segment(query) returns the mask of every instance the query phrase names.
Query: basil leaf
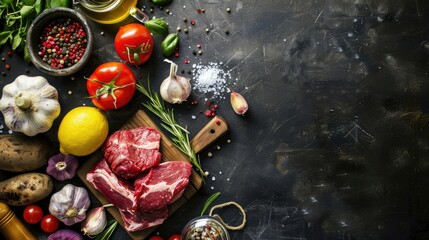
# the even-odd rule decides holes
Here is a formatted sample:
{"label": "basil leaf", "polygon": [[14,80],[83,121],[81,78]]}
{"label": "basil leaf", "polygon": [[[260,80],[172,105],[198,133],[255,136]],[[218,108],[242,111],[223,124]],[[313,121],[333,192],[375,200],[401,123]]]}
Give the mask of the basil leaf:
{"label": "basil leaf", "polygon": [[12,43],[12,50],[14,50],[18,48],[22,41],[22,39],[19,33],[20,32],[17,32],[14,37]]}
{"label": "basil leaf", "polygon": [[[64,7],[69,7],[70,5],[70,0],[50,0],[50,1],[48,0],[47,3],[47,8],[51,8]],[[49,2],[49,6],[48,4]]]}
{"label": "basil leaf", "polygon": [[149,20],[148,21],[144,23],[144,25],[151,33],[156,34],[164,34],[168,33],[168,25],[166,21],[162,18],[157,18]]}
{"label": "basil leaf", "polygon": [[177,34],[175,33],[171,33],[165,38],[161,44],[161,46],[162,54],[167,57],[172,55],[176,49],[179,43],[179,38]]}
{"label": "basil leaf", "polygon": [[24,5],[26,5],[30,6],[34,5],[35,1],[36,0],[24,0],[22,1]]}
{"label": "basil leaf", "polygon": [[12,32],[10,31],[3,31],[5,32],[1,32],[0,35],[0,46],[6,43],[8,40],[12,38]]}
{"label": "basil leaf", "polygon": [[21,18],[25,18],[27,16],[33,11],[33,7],[31,6],[24,5],[20,10],[20,12]]}
{"label": "basil leaf", "polygon": [[43,8],[42,4],[42,0],[36,0],[35,4],[34,2],[34,6],[36,13],[36,15],[40,14],[42,12]]}

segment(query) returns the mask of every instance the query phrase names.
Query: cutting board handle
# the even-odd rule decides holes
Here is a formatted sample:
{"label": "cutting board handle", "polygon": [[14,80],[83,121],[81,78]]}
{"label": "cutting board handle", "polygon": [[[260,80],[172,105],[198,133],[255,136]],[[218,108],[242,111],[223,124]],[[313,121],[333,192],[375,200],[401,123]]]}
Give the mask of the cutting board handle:
{"label": "cutting board handle", "polygon": [[203,129],[190,141],[191,145],[196,154],[197,153],[198,153],[205,149],[206,147],[210,145],[215,141],[222,136],[227,132],[228,132],[228,126],[226,122],[223,118],[219,116],[214,116],[209,123],[205,125]]}

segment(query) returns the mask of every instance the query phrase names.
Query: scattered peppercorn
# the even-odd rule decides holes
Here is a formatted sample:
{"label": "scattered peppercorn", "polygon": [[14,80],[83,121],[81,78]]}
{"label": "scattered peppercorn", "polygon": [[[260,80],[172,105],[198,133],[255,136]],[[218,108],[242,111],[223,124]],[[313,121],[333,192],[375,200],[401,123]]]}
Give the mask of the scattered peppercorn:
{"label": "scattered peppercorn", "polygon": [[175,54],[176,59],[177,58],[181,55],[177,52]]}
{"label": "scattered peppercorn", "polygon": [[87,35],[83,28],[82,24],[70,18],[58,18],[47,24],[43,30],[40,38],[41,42],[38,46],[39,49],[38,54],[42,59],[45,62],[53,68],[60,69],[70,67],[79,62],[85,52],[87,44]]}
{"label": "scattered peppercorn", "polygon": [[2,76],[6,76],[6,72],[4,71],[2,71]]}
{"label": "scattered peppercorn", "polygon": [[197,13],[201,13],[202,12],[201,9],[198,8],[197,11]]}
{"label": "scattered peppercorn", "polygon": [[189,69],[187,73],[189,74],[192,74],[192,71],[190,70]]}
{"label": "scattered peppercorn", "polygon": [[6,60],[3,56],[1,59],[4,63]]}
{"label": "scattered peppercorn", "polygon": [[232,11],[230,10],[232,9],[228,8],[225,10],[229,13]]}
{"label": "scattered peppercorn", "polygon": [[190,23],[191,25],[195,25],[195,20],[191,20]]}
{"label": "scattered peppercorn", "polygon": [[230,35],[228,34],[230,33],[228,29],[226,29],[225,32],[226,35]]}
{"label": "scattered peppercorn", "polygon": [[221,124],[220,120],[216,120],[216,124],[219,125]]}
{"label": "scattered peppercorn", "polygon": [[202,55],[202,51],[200,49],[198,52],[198,55]]}
{"label": "scattered peppercorn", "polygon": [[185,72],[185,70],[181,70],[181,73],[184,74]]}
{"label": "scattered peppercorn", "polygon": [[180,32],[182,30],[180,29],[182,28],[178,27],[177,26],[176,31]]}
{"label": "scattered peppercorn", "polygon": [[194,49],[192,52],[193,55],[196,55],[197,53],[196,49],[195,51]]}
{"label": "scattered peppercorn", "polygon": [[199,48],[201,48],[201,44],[197,44],[197,48],[201,49]]}
{"label": "scattered peppercorn", "polygon": [[185,64],[189,64],[189,60],[187,59],[185,59],[184,62]]}
{"label": "scattered peppercorn", "polygon": [[169,14],[170,12],[169,8],[168,10],[167,8],[165,11],[166,14]]}
{"label": "scattered peppercorn", "polygon": [[187,18],[183,18],[183,20],[186,24],[187,21]]}
{"label": "scattered peppercorn", "polygon": [[205,13],[205,9],[201,9],[201,12],[204,13]]}
{"label": "scattered peppercorn", "polygon": [[9,57],[12,57],[12,51],[8,51],[7,54]]}
{"label": "scattered peppercorn", "polygon": [[5,64],[5,68],[6,70],[10,70],[11,67],[10,64]]}
{"label": "scattered peppercorn", "polygon": [[28,73],[31,71],[29,69],[25,69],[25,72]]}
{"label": "scattered peppercorn", "polygon": [[207,28],[205,30],[206,33],[209,33],[210,30]]}
{"label": "scattered peppercorn", "polygon": [[188,29],[186,27],[184,30],[184,33],[188,33]]}

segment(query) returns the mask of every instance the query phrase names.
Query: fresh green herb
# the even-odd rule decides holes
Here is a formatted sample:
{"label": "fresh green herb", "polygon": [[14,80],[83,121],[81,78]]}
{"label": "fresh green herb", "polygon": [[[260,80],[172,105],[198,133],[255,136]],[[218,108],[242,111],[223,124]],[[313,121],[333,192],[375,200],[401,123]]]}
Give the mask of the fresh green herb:
{"label": "fresh green herb", "polygon": [[148,102],[143,104],[146,108],[154,114],[161,119],[162,123],[161,122],[162,127],[172,134],[172,140],[174,144],[177,148],[183,152],[190,158],[190,162],[196,167],[202,177],[205,177],[203,169],[201,167],[200,159],[195,153],[191,146],[189,139],[189,132],[184,128],[179,125],[176,121],[172,109],[167,109],[164,104],[164,101],[159,98],[158,94],[150,89],[150,84],[148,83],[148,89],[137,83],[136,89],[148,98]]}
{"label": "fresh green herb", "polygon": [[30,26],[32,21],[46,8],[49,6],[62,7],[66,7],[70,5],[70,0],[2,0],[0,3],[0,47],[7,43],[11,44],[13,50],[24,51],[24,58],[27,62],[31,62],[28,53],[28,49],[26,49],[26,35]]}
{"label": "fresh green herb", "polygon": [[162,52],[163,55],[167,57],[172,55],[177,48],[177,47],[179,43],[179,38],[177,33],[171,33],[165,38],[161,44]]}
{"label": "fresh green herb", "polygon": [[154,19],[148,20],[148,21],[144,23],[144,25],[151,33],[156,34],[164,34],[168,33],[168,23],[162,18],[156,18]]}
{"label": "fresh green herb", "polygon": [[112,219],[112,220],[109,221],[105,230],[96,236],[95,240],[106,240],[110,239],[110,238],[114,231],[118,223],[118,222]]}
{"label": "fresh green herb", "polygon": [[216,192],[218,193],[215,193],[208,198],[205,203],[202,210],[201,215],[202,216],[203,216],[208,207],[218,198],[221,193],[220,192]]}

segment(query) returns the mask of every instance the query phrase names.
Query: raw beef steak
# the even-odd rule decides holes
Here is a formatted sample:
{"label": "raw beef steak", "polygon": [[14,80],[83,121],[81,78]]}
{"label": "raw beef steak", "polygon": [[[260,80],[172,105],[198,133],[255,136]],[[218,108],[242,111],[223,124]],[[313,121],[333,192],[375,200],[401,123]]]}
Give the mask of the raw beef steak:
{"label": "raw beef steak", "polygon": [[110,201],[116,207],[125,211],[132,211],[133,208],[135,208],[135,200],[133,186],[125,180],[118,177],[112,172],[106,161],[103,158],[99,163],[94,166],[86,175],[86,180],[88,181]]}
{"label": "raw beef steak", "polygon": [[145,229],[150,227],[159,225],[163,223],[164,221],[168,216],[168,211],[167,207],[154,211],[145,212],[131,211],[120,211],[121,216],[124,221],[124,225],[126,230],[132,232]]}
{"label": "raw beef steak", "polygon": [[110,165],[113,172],[118,175],[127,179],[133,178],[147,169],[148,169],[159,164],[161,159],[161,154],[159,151],[161,136],[158,131],[152,128],[141,127],[135,129],[115,131],[108,139],[104,147],[104,157]]}
{"label": "raw beef steak", "polygon": [[155,167],[151,168],[149,172],[145,173],[137,178],[134,183],[136,202],[139,211],[143,212],[156,210],[164,208],[179,198],[188,184],[190,175],[192,170],[192,167],[190,163],[183,161],[167,161],[169,162],[164,162]]}

